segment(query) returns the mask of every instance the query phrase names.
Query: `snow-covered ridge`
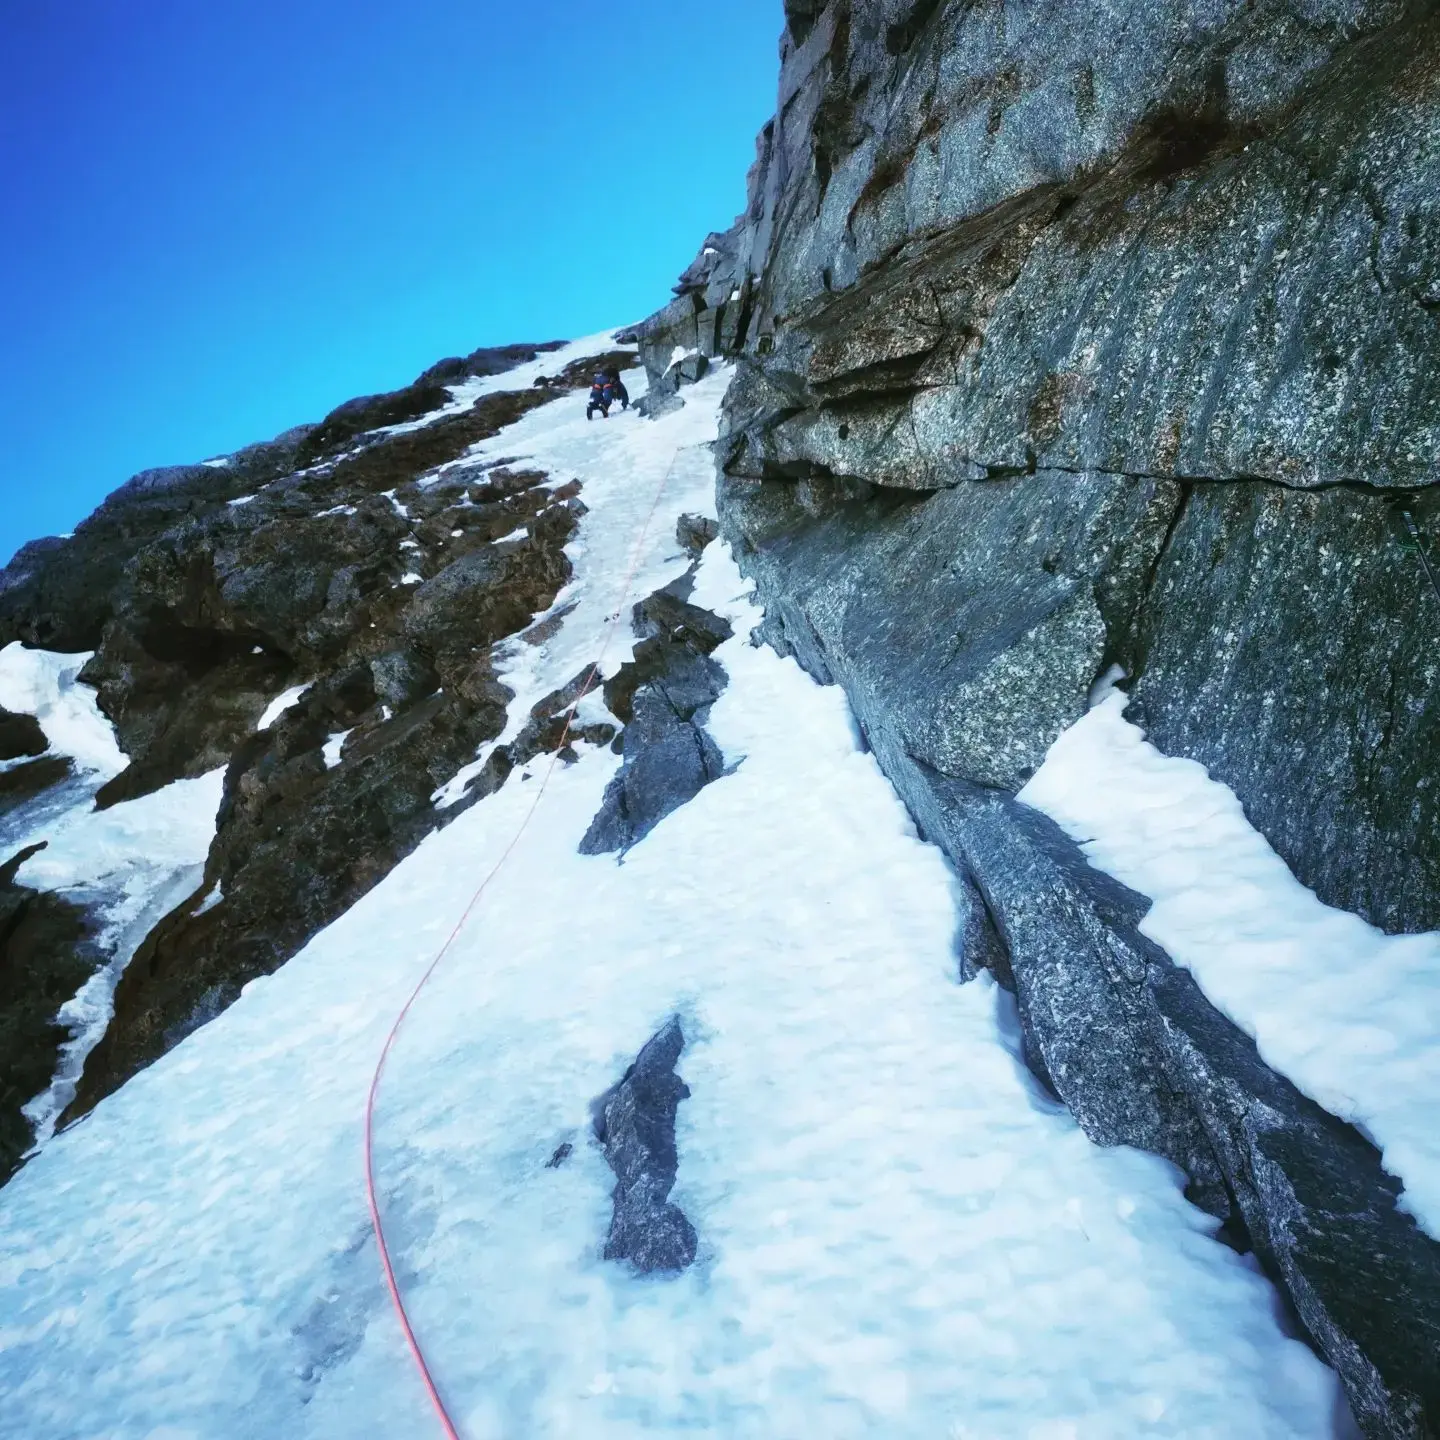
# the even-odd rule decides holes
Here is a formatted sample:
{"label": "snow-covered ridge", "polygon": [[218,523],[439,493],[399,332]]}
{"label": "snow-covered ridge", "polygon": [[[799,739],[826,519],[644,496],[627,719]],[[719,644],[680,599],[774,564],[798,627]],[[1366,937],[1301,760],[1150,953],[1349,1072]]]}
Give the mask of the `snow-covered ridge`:
{"label": "snow-covered ridge", "polygon": [[555,375],[571,363],[598,354],[623,348],[613,340],[614,331],[603,331],[569,342],[557,350],[540,353],[537,358],[497,374],[470,377],[446,388],[451,397],[449,404],[416,419],[380,428],[367,434],[368,439],[405,433],[424,428],[470,407],[483,396],[504,391],[523,390],[532,387],[538,379]]}
{"label": "snow-covered ridge", "polygon": [[1432,1237],[1440,1238],[1440,1128],[1435,1113],[1440,1086],[1440,934],[1387,936],[1358,917],[1326,906],[1297,881],[1267,841],[1250,825],[1236,796],[1193,761],[1162,755],[1124,715],[1126,696],[1112,688],[1058,740],[1019,797],[1049,814],[1080,843],[1093,864],[1154,901],[1140,928],[1195,975],[1208,998],[1256,1040],[1262,1057],[1325,1109],[1357,1125],[1382,1151],[1387,1169],[1406,1183],[1404,1202]]}

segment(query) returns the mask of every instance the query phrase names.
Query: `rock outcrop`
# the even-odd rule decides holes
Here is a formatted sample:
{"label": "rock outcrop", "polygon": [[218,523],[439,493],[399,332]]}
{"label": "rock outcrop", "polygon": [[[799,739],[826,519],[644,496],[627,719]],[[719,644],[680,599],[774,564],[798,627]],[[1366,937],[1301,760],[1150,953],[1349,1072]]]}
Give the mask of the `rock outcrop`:
{"label": "rock outcrop", "polygon": [[[84,671],[132,763],[98,793],[101,807],[225,766],[225,791],[202,885],[143,940],[116,989],[114,1020],[88,1059],[66,1119],[76,1116],[233,1001],[248,980],[271,972],[390,871],[430,831],[503,782],[512,765],[561,742],[564,700],[550,696],[513,743],[499,750],[457,803],[437,807],[434,795],[504,729],[509,693],[496,679],[491,652],[497,642],[527,629],[571,574],[564,550],[584,509],[576,485],[556,486],[544,474],[466,458],[471,448],[530,410],[586,384],[595,366],[632,363],[632,351],[609,351],[558,370],[548,383],[455,400],[449,387],[535,358],[554,345],[506,347],[439,363],[405,390],[343,404],[322,422],[219,462],[141,475],[113,494],[70,540],[28,547],[0,577],[0,640],[96,652]],[[0,999],[0,1015],[23,1025],[36,1006],[49,1019],[95,964],[76,929],[62,994],[47,980]],[[0,771],[0,808],[66,778],[68,763],[45,755]],[[45,749],[23,717],[0,716],[0,744],[16,758]],[[262,711],[288,689],[293,702],[262,731]],[[570,738],[608,744],[614,728],[594,725]],[[36,1081],[17,1106],[49,1083],[35,1058]]]}
{"label": "rock outcrop", "polygon": [[1440,414],[1440,250],[1432,215],[1440,184],[1440,16],[1409,0],[1003,6],[966,0],[788,0],[777,116],[762,134],[744,212],[727,234],[709,237],[670,304],[637,329],[652,381],[677,382],[684,357],[726,355],[737,361],[718,446],[721,526],[766,607],[766,638],[848,693],[865,734],[927,835],[945,848],[970,899],[967,965],[988,965],[1017,993],[1030,1061],[1098,1142],[1145,1145],[1186,1168],[1193,1195],[1261,1258],[1347,1386],[1358,1422],[1372,1436],[1425,1436],[1440,1427],[1440,1249],[1401,1212],[1373,1146],[1301,1097],[1135,927],[1145,901],[1106,884],[1063,836],[1012,798],[1112,664],[1125,669],[1133,713],[1164,752],[1195,758],[1238,793],[1252,821],[1319,897],[1395,932],[1440,928],[1440,715],[1432,596],[1417,556],[1394,543],[1390,510],[1402,496],[1424,537],[1440,533],[1440,491],[1432,466]]}
{"label": "rock outcrop", "polygon": [[[633,629],[639,640],[632,657],[604,686],[607,707],[625,724],[620,741],[623,765],[606,790],[600,809],[578,846],[583,854],[622,853],[640,841],[663,819],[724,773],[723,756],[704,728],[711,706],[725,687],[727,676],[709,654],[733,633],[727,621],[687,601],[694,568],[684,576],[634,606]],[[676,534],[682,545],[705,532],[683,518]]]}
{"label": "rock outcrop", "polygon": [[692,1264],[698,1248],[698,1234],[684,1213],[668,1199],[679,1171],[675,1129],[679,1104],[691,1094],[675,1070],[685,1042],[679,1017],[672,1017],[643,1047],[620,1081],[592,1104],[594,1134],[616,1176],[611,1227],[603,1249],[604,1258],[626,1262],[639,1273],[677,1273]]}

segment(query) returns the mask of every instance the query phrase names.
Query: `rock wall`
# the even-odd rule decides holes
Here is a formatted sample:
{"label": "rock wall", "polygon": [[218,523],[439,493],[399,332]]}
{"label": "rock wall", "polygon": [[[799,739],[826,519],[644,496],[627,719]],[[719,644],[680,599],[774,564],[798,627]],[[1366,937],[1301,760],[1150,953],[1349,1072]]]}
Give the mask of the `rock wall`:
{"label": "rock wall", "polygon": [[668,306],[638,329],[652,379],[678,381],[683,354],[736,359],[719,448],[721,525],[766,605],[768,639],[847,691],[867,737],[927,835],[946,848],[970,900],[968,965],[989,964],[1018,995],[1030,1061],[1099,1142],[1139,1144],[1174,1159],[1237,1244],[1255,1249],[1346,1386],[1369,1435],[1429,1435],[1440,1425],[1440,1250],[1401,1213],[1373,1146],[1296,1093],[1135,927],[1145,903],[1099,878],[1065,837],[1012,798],[1112,664],[1127,672],[1132,711],[1164,752],[1195,758],[1238,793],[1252,821],[1320,898],[1393,931],[1440,929],[1440,609],[1415,554],[1394,541],[1397,510],[1440,534],[1440,493],[1432,469],[1440,402],[1440,15],[1408,0],[1266,0],[1116,5],[1095,0],[787,0],[777,115],[762,134],[744,212],[728,234],[710,237]]}

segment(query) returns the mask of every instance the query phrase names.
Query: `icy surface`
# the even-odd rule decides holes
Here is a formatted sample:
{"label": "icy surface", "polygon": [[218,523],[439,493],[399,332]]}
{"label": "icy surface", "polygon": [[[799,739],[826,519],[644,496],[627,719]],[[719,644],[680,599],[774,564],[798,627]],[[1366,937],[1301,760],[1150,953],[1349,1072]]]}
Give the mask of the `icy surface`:
{"label": "icy surface", "polygon": [[[737,636],[715,652],[731,678],[710,723],[733,771],[668,818],[620,864],[575,853],[618,759],[602,748],[556,768],[529,830],[401,1033],[378,1108],[377,1156],[388,1231],[418,1331],[466,1440],[702,1434],[738,1440],[1330,1436],[1338,1386],[1309,1350],[1281,1332],[1273,1290],[1182,1198],[1180,1175],[1154,1156],[1092,1147],[1020,1064],[1012,1004],[987,980],[957,985],[951,879],[868,756],[857,752],[845,700],[747,637],[756,616],[728,553],[708,549],[694,599],[731,617]],[[380,1284],[363,1198],[361,1144],[365,1090],[385,1033],[406,994],[533,803],[551,760],[544,756],[420,848],[298,956],[58,1138],[0,1194],[0,1432],[33,1440],[419,1436],[436,1433]],[[684,570],[672,528],[682,509],[712,511],[705,491],[721,381],[695,387],[674,416],[598,427],[548,406],[493,443],[585,485],[569,611],[558,636],[511,658],[512,714],[596,657],[606,615],[623,616],[611,664],[629,647],[619,583],[636,551],[632,600]],[[679,1280],[643,1281],[600,1259],[613,1178],[590,1138],[588,1108],[667,1015],[686,1022],[676,1200],[701,1234],[698,1263]],[[663,478],[666,488],[641,546],[633,544]],[[574,1154],[555,1170],[545,1163],[566,1140]]]}
{"label": "icy surface", "polygon": [[116,741],[112,727],[98,709],[94,690],[76,679],[91,653],[65,654],[25,648],[18,640],[0,650],[0,705],[14,712],[31,714],[39,721],[53,752],[73,757],[77,767],[106,779],[118,774],[127,762]]}
{"label": "icy surface", "polygon": [[1430,1235],[1440,1239],[1440,942],[1437,933],[1389,937],[1352,914],[1328,907],[1302,885],[1248,820],[1237,797],[1196,762],[1164,756],[1124,717],[1125,695],[1112,689],[1059,738],[1019,798],[1047,813],[1080,842],[1092,864],[1155,901],[1140,928],[1192,972],[1209,999],[1256,1039],[1262,1057],[1320,1105],[1361,1128],[1383,1152],[1386,1168],[1405,1182],[1404,1202]]}
{"label": "icy surface", "polygon": [[[632,410],[619,413],[603,428],[585,420],[583,396],[535,410],[492,439],[476,445],[458,464],[504,458],[545,471],[554,487],[579,479],[584,502],[592,511],[566,549],[576,573],[536,623],[563,614],[565,623],[558,634],[538,647],[516,637],[499,647],[497,674],[515,694],[505,731],[434,795],[441,809],[456,803],[495,747],[511,742],[526,722],[532,706],[601,660],[600,678],[609,678],[630,655],[629,611],[634,602],[683,574],[692,559],[675,540],[675,520],[681,512],[714,510],[712,444],[718,409],[732,372],[722,365],[686,393],[692,398],[685,408],[648,422]],[[597,688],[578,712],[582,723],[610,718]],[[623,372],[628,391],[638,399],[647,386],[643,367]]]}

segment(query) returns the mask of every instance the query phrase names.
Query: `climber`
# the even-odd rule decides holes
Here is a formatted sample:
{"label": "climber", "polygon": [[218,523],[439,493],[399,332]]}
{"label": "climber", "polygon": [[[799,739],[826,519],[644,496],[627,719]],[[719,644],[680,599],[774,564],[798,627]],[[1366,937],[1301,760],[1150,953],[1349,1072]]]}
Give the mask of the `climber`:
{"label": "climber", "polygon": [[597,372],[592,378],[592,385],[586,411],[587,420],[593,419],[594,411],[599,410],[603,418],[608,419],[609,409],[615,398],[612,380],[603,372]]}
{"label": "climber", "polygon": [[613,393],[613,398],[619,399],[622,405],[622,409],[627,410],[629,401],[628,392],[622,381],[618,370],[611,369],[607,374]]}

